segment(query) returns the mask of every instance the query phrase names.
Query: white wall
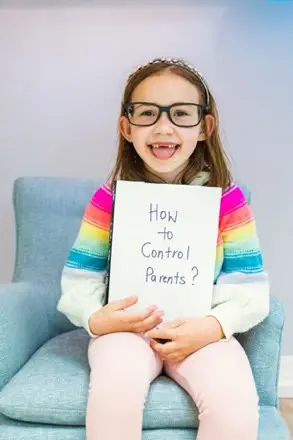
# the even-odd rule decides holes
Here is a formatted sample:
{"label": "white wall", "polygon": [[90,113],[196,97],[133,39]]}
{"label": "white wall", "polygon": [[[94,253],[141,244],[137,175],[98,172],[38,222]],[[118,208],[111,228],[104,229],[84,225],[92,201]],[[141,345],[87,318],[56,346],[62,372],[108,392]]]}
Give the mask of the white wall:
{"label": "white wall", "polygon": [[292,119],[293,87],[293,13],[292,4],[268,1],[242,2],[220,0],[216,2],[156,2],[151,8],[134,2],[110,4],[92,1],[92,8],[0,9],[0,222],[0,282],[8,282],[11,276],[14,256],[14,232],[11,193],[13,179],[21,175],[43,175],[93,177],[104,175],[108,170],[114,155],[116,138],[116,121],[124,81],[131,68],[155,56],[186,57],[204,73],[219,101],[225,145],[233,159],[238,176],[248,184],[253,192],[253,205],[258,224],[266,265],[271,276],[272,292],[283,302],[287,315],[284,349],[285,354],[293,354],[292,291],[291,281],[293,238],[293,175],[292,171],[293,149]]}

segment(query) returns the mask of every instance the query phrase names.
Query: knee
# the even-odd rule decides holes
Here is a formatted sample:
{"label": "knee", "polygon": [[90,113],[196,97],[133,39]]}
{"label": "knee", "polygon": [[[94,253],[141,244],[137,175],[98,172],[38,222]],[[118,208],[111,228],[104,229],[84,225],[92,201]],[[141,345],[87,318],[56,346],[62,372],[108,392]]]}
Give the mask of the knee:
{"label": "knee", "polygon": [[124,412],[124,402],[127,401],[127,408],[140,407],[144,402],[151,380],[156,373],[158,366],[148,345],[139,336],[132,334],[112,334],[101,338],[93,343],[89,352],[90,365],[91,369],[88,400],[90,406],[108,407],[111,410]]}
{"label": "knee", "polygon": [[258,407],[252,406],[252,405],[247,407],[234,404],[232,410],[232,406],[225,411],[220,411],[217,415],[218,421],[224,426],[227,431],[236,436],[241,434],[243,437],[245,432],[247,439],[253,438],[248,434],[252,432],[257,432],[258,422]]}
{"label": "knee", "polygon": [[128,409],[125,403],[127,400],[129,408],[134,405],[140,406],[145,400],[149,388],[150,382],[146,375],[141,374],[141,371],[130,369],[128,371],[122,370],[116,365],[114,368],[109,368],[106,375],[101,375],[97,370],[91,372],[89,388],[89,396],[92,400],[101,402],[104,407],[109,404],[111,410],[115,410],[115,408],[120,411]]}
{"label": "knee", "polygon": [[133,391],[147,384],[146,375],[142,374],[142,372],[135,368],[131,368],[130,365],[128,369],[124,368],[121,368],[116,364],[108,367],[106,374],[105,375],[105,371],[99,371],[99,369],[92,370],[90,376],[90,389],[98,388],[108,393],[127,392],[131,393]]}
{"label": "knee", "polygon": [[251,439],[256,440],[259,420],[259,414],[258,399],[254,397],[253,399],[238,401],[222,396],[222,400],[214,400],[207,405],[200,415],[200,419],[206,417],[206,423],[214,426],[221,432],[229,433],[229,438],[233,438],[250,440]]}

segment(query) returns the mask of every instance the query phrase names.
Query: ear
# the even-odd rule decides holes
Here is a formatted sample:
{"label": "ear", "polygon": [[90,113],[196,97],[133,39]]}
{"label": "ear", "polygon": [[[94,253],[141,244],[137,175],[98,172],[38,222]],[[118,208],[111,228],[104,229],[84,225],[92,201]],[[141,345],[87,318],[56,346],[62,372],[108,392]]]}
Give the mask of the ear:
{"label": "ear", "polygon": [[203,129],[203,125],[201,125],[201,131],[200,135],[198,139],[199,141],[203,141],[210,137],[216,127],[216,121],[214,117],[210,114],[206,115],[205,115],[204,119],[205,123],[205,132]]}
{"label": "ear", "polygon": [[125,116],[121,116],[119,119],[119,129],[122,135],[128,142],[132,142],[131,129],[130,124],[128,120]]}

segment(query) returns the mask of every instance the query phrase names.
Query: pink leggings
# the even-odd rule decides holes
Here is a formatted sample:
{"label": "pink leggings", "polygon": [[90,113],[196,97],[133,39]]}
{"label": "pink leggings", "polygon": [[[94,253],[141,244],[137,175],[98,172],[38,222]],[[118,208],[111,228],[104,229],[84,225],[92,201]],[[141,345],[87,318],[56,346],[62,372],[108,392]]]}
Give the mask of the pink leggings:
{"label": "pink leggings", "polygon": [[145,402],[151,382],[161,373],[164,365],[165,373],[185,389],[191,396],[199,410],[199,425],[197,440],[257,440],[258,424],[258,398],[253,377],[247,356],[235,337],[227,341],[222,341],[209,345],[188,357],[179,364],[163,363],[144,338],[134,333],[113,333],[91,340],[89,348],[89,360],[91,371],[86,422],[87,440],[142,440],[142,421]]}

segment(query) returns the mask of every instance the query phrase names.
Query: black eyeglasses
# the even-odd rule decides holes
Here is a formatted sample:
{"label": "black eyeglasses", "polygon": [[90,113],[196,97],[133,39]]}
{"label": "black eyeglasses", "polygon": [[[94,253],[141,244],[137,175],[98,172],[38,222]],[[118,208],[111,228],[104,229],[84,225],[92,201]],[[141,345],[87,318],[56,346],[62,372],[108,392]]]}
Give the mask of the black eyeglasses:
{"label": "black eyeglasses", "polygon": [[187,128],[197,126],[201,121],[207,109],[207,107],[203,105],[192,103],[175,103],[169,106],[160,106],[156,104],[147,102],[131,102],[124,104],[125,114],[132,125],[144,127],[156,124],[163,112],[166,112],[170,121],[177,126]]}

